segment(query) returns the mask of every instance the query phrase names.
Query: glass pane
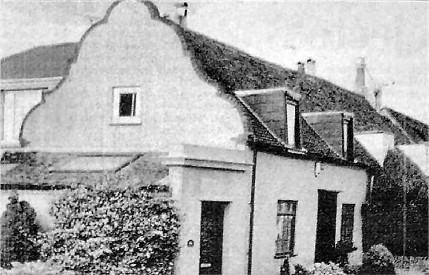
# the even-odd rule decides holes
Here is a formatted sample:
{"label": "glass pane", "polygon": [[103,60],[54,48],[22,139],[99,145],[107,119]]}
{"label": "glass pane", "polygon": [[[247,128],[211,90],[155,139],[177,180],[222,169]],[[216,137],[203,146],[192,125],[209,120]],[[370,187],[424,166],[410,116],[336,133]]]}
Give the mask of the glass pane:
{"label": "glass pane", "polygon": [[292,201],[279,201],[278,204],[277,229],[276,250],[276,254],[283,254],[292,252],[293,245],[295,216],[296,212],[296,202]]}
{"label": "glass pane", "polygon": [[348,146],[347,147],[348,143],[348,124],[349,123],[345,122],[343,124],[343,148],[344,156],[347,156]]}
{"label": "glass pane", "polygon": [[125,94],[120,94],[119,111],[119,116],[135,116],[135,108],[136,94],[134,93],[123,93]]}
{"label": "glass pane", "polygon": [[296,106],[291,104],[287,104],[287,126],[288,140],[288,144],[291,145],[295,145],[295,123],[296,119],[295,116]]}

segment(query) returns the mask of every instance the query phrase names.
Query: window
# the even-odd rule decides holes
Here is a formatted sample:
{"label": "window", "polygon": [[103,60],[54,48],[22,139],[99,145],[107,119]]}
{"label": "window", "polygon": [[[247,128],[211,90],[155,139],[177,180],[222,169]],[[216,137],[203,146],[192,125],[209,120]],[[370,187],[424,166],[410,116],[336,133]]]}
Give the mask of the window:
{"label": "window", "polygon": [[295,226],[297,201],[278,201],[277,212],[277,230],[276,249],[276,253],[275,257],[278,258],[293,254],[294,243],[295,239]]}
{"label": "window", "polygon": [[287,99],[286,108],[286,115],[287,137],[287,141],[288,145],[295,147],[299,147],[299,133],[298,112],[298,106],[297,102],[289,99]]}
{"label": "window", "polygon": [[113,124],[137,124],[141,122],[141,119],[139,115],[140,108],[139,99],[140,94],[139,91],[140,89],[137,87],[114,87],[113,90]]}
{"label": "window", "polygon": [[353,204],[343,204],[342,207],[341,229],[341,239],[342,241],[353,242],[353,236],[354,216],[354,209],[355,205]]}
{"label": "window", "polygon": [[344,157],[349,160],[353,159],[353,122],[351,118],[346,119],[345,117],[343,120],[343,130],[342,128],[343,135],[343,139],[342,137],[343,143],[342,145],[343,149],[343,157]]}

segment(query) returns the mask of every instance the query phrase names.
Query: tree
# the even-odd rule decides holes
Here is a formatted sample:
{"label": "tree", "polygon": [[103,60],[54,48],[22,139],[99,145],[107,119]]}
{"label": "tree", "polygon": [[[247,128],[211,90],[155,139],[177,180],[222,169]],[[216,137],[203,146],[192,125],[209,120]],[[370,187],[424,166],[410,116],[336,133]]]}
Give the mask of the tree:
{"label": "tree", "polygon": [[6,268],[11,268],[11,263],[16,261],[22,263],[28,261],[36,260],[39,256],[37,243],[34,241],[39,230],[39,227],[36,221],[36,213],[33,207],[26,201],[19,201],[18,193],[15,190],[9,197],[9,202],[6,207],[6,209],[2,214],[0,222],[1,226],[1,238],[0,242],[1,246],[1,267]]}

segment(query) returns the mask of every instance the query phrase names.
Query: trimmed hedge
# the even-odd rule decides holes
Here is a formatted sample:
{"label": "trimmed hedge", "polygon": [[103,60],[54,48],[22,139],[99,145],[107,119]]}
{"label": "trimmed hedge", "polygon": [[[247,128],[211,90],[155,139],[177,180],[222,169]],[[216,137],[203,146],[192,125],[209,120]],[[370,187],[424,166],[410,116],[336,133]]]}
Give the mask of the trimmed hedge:
{"label": "trimmed hedge", "polygon": [[178,236],[179,224],[178,215],[171,201],[160,198],[154,198],[153,194],[158,191],[158,187],[153,187],[150,193],[146,187],[119,187],[119,181],[108,184],[101,184],[94,186],[79,185],[76,189],[66,192],[54,205],[51,212],[56,217],[56,229],[41,236],[41,251],[43,258],[49,258],[61,264],[65,270],[71,270],[79,274],[172,274],[174,259],[178,249]]}

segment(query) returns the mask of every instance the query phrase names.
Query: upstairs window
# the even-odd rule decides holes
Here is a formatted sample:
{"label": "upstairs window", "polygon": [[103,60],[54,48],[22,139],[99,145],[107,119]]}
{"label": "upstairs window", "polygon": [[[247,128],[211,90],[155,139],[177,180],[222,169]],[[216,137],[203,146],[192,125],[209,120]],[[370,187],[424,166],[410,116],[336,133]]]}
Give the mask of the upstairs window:
{"label": "upstairs window", "polygon": [[354,217],[354,211],[355,205],[353,204],[343,204],[342,207],[341,228],[341,240],[347,242],[353,242],[353,237]]}
{"label": "upstairs window", "polygon": [[287,136],[287,144],[293,147],[299,147],[299,130],[298,125],[299,127],[298,118],[298,105],[296,101],[293,101],[288,99],[286,105],[286,114]]}
{"label": "upstairs window", "polygon": [[112,120],[113,124],[137,124],[141,123],[140,112],[140,97],[141,95],[139,87],[114,87],[113,90],[113,118]]}
{"label": "upstairs window", "polygon": [[296,215],[297,201],[278,201],[277,210],[277,232],[276,247],[276,251],[275,258],[282,258],[293,254],[294,245],[295,239],[295,225]]}

